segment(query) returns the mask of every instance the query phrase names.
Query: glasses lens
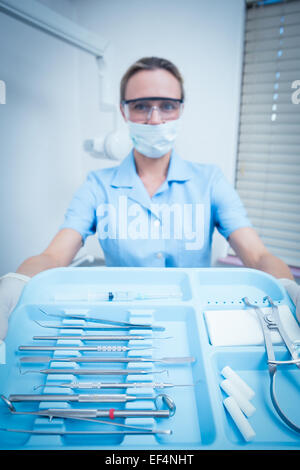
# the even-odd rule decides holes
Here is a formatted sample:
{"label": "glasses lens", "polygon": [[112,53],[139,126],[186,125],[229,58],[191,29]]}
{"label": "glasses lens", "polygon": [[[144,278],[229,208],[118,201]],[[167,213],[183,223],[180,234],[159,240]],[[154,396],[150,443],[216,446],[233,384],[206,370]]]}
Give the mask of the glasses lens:
{"label": "glasses lens", "polygon": [[160,115],[163,120],[173,120],[178,118],[180,114],[181,108],[181,104],[180,100],[146,100],[142,99],[140,100],[136,100],[132,102],[127,103],[128,114],[129,120],[135,121],[146,120],[151,117],[152,109],[157,109]]}

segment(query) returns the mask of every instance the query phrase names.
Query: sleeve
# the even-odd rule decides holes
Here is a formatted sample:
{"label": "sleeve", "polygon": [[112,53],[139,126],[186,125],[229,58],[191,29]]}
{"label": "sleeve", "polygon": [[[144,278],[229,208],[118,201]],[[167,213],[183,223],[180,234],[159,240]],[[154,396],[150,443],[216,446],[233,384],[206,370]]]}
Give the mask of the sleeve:
{"label": "sleeve", "polygon": [[212,187],[212,208],[215,226],[222,235],[227,239],[233,231],[239,228],[246,227],[253,227],[248,217],[244,206],[237,192],[232,185],[228,182],[220,169],[216,168],[216,171]]}
{"label": "sleeve", "polygon": [[93,235],[96,231],[96,218],[97,196],[97,182],[92,171],[88,175],[86,180],[75,193],[65,214],[64,222],[60,227],[60,229],[67,228],[71,228],[81,233],[83,245],[86,239],[89,235]]}

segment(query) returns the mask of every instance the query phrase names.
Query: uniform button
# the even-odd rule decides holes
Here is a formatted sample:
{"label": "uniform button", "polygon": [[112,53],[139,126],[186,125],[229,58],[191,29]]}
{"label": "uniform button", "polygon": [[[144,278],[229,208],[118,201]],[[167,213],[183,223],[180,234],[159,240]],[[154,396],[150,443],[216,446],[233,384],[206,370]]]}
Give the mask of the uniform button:
{"label": "uniform button", "polygon": [[160,259],[164,256],[163,255],[161,252],[158,252],[156,256],[158,256],[156,257]]}

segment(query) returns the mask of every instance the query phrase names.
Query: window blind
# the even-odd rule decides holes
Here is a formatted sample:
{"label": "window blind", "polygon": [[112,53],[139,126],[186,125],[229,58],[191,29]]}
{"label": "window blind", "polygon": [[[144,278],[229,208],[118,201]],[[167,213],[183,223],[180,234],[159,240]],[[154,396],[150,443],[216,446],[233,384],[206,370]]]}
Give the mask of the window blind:
{"label": "window blind", "polygon": [[266,5],[255,5],[247,9],[246,22],[239,133],[236,179],[236,188],[247,210],[250,219],[264,243],[270,251],[291,266],[300,267],[300,104],[293,103],[292,98],[296,90],[292,88],[293,81],[300,80],[300,0]]}

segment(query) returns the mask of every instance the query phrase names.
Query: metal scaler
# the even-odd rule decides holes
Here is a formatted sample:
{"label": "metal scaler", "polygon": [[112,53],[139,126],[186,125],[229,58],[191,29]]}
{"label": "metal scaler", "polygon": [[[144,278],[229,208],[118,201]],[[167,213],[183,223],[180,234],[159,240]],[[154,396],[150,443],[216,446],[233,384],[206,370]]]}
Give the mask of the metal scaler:
{"label": "metal scaler", "polygon": [[[151,336],[143,335],[59,335],[57,336],[34,336],[33,339],[36,340],[67,340],[69,341],[73,340],[78,341],[76,340],[89,341],[121,341],[140,340],[151,339]],[[162,337],[158,339],[163,339]]]}
{"label": "metal scaler", "polygon": [[126,375],[135,375],[152,374],[156,374],[165,372],[165,370],[158,371],[137,369],[83,369],[85,368],[80,369],[70,368],[71,369],[63,368],[48,368],[50,369],[34,370],[29,370],[22,372],[20,369],[20,375],[24,375],[28,373],[40,373],[48,375],[52,374],[73,375],[115,375],[119,376]]}
{"label": "metal scaler", "polygon": [[131,347],[114,345],[100,346],[99,345],[95,346],[68,346],[64,345],[64,346],[60,345],[50,346],[25,345],[23,346],[19,346],[18,350],[21,351],[82,351],[82,352],[86,351],[109,352],[125,352],[131,350],[136,350],[157,349],[153,346],[139,346]]}
{"label": "metal scaler", "polygon": [[39,385],[34,387],[34,391],[42,387],[58,387],[74,389],[116,389],[139,388],[145,388],[158,389],[178,387],[193,387],[197,385],[197,383],[193,384],[176,384],[168,383],[160,382],[162,383],[144,382],[129,382],[121,383],[115,382],[111,383],[107,382],[70,382],[66,383],[62,383],[58,384],[48,383],[44,385]]}
{"label": "metal scaler", "polygon": [[156,362],[166,364],[183,364],[196,362],[194,357],[178,357],[154,359],[154,358],[137,357],[131,356],[133,357],[95,357],[91,356],[79,357],[59,357],[37,356],[29,356],[27,357],[21,357],[19,362],[26,363],[37,363],[60,362],[89,363],[123,363]]}
{"label": "metal scaler", "polygon": [[79,431],[46,429],[40,430],[19,429],[9,428],[0,428],[0,431],[18,433],[22,433],[34,435],[63,435],[61,436],[68,435],[168,435],[172,434],[172,430],[154,430],[146,431],[142,429],[141,430],[133,431],[129,430],[119,431],[112,430],[108,431],[89,431],[83,430]]}

